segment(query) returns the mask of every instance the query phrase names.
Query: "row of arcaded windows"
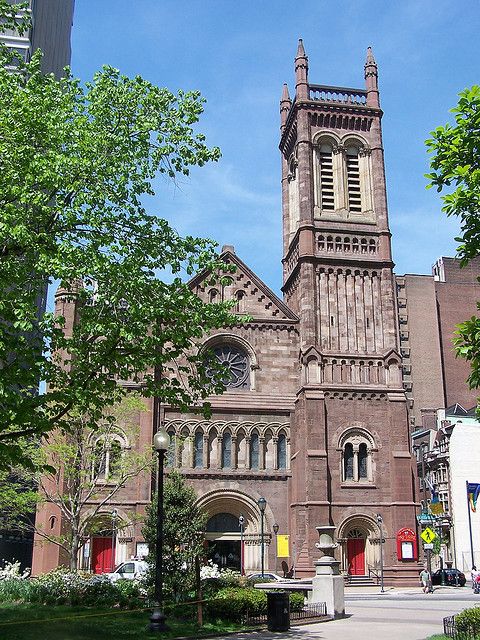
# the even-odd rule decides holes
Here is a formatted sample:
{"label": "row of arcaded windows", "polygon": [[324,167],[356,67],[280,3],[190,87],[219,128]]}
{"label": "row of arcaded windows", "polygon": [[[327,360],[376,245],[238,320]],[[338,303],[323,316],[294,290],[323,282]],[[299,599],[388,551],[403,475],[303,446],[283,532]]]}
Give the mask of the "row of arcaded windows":
{"label": "row of arcaded windows", "polygon": [[375,239],[370,239],[345,236],[329,236],[319,235],[317,243],[318,249],[322,251],[336,252],[367,253],[377,253],[377,243]]}
{"label": "row of arcaded windows", "polygon": [[216,434],[206,434],[201,430],[196,431],[193,437],[182,438],[176,435],[174,429],[168,431],[170,438],[170,445],[167,455],[167,462],[169,466],[191,467],[195,468],[244,469],[256,470],[271,469],[287,469],[287,436],[282,432],[276,438],[269,436],[265,438],[254,432],[248,438],[242,434],[234,437],[226,430],[221,436]]}

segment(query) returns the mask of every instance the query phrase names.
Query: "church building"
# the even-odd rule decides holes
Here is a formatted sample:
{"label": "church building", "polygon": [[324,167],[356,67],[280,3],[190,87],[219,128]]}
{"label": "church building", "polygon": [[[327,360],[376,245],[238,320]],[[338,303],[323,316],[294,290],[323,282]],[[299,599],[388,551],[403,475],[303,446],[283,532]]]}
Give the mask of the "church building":
{"label": "church building", "polygon": [[[249,572],[260,570],[262,558],[261,530],[263,522],[266,569],[279,573],[294,568],[296,577],[312,576],[318,555],[316,526],[335,525],[338,557],[343,574],[363,576],[379,572],[382,540],[386,583],[409,584],[418,577],[417,543],[410,541],[416,534],[415,466],[410,452],[408,407],[403,384],[395,282],[388,219],[377,66],[369,48],[365,65],[365,89],[356,89],[310,84],[307,57],[301,40],[295,60],[295,92],[292,99],[285,84],[280,102],[283,218],[283,301],[278,298],[236,254],[233,246],[223,247],[223,260],[236,266],[230,285],[211,285],[206,274],[199,274],[190,284],[203,301],[235,299],[237,314],[249,316],[245,324],[210,335],[202,348],[210,348],[230,372],[226,393],[210,398],[213,413],[210,420],[162,406],[162,418],[172,441],[166,465],[180,469],[197,493],[199,505],[208,515],[206,537],[216,562]],[[132,515],[141,516],[151,497],[151,480],[146,475],[118,494],[106,513],[114,508],[123,522],[132,522]],[[144,549],[139,522],[116,532],[115,562],[124,560]],[[60,561],[49,547],[38,547],[36,571],[46,570]],[[102,546],[93,539],[83,565],[88,568],[99,565],[95,555]],[[289,535],[288,557],[276,557],[276,537]],[[152,412],[141,421],[142,440],[153,437]]]}

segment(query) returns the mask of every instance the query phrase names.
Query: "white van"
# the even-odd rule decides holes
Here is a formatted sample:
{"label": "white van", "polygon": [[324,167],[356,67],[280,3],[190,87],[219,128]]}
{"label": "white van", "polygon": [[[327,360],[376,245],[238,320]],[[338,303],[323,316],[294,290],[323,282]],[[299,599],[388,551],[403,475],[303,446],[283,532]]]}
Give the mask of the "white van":
{"label": "white van", "polygon": [[133,580],[142,578],[147,573],[148,565],[145,560],[130,560],[119,565],[114,572],[104,574],[113,582],[122,579]]}

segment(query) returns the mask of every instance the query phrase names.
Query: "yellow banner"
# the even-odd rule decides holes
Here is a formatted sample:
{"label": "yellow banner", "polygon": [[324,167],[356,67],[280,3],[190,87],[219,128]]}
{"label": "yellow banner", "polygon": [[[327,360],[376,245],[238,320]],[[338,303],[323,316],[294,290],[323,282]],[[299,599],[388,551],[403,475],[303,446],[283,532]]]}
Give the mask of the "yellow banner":
{"label": "yellow banner", "polygon": [[277,535],[277,557],[288,558],[289,556],[289,535]]}
{"label": "yellow banner", "polygon": [[430,503],[430,509],[433,514],[438,515],[442,514],[444,511],[443,507],[443,503],[439,502],[433,502],[435,503]]}

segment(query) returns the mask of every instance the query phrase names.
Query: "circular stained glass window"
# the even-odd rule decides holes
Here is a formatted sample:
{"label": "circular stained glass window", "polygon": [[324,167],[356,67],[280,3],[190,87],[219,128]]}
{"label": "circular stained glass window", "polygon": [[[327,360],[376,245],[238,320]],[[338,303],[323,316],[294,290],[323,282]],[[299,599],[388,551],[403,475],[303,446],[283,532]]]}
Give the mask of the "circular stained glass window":
{"label": "circular stained glass window", "polygon": [[[225,375],[222,381],[226,388],[249,388],[249,363],[247,355],[240,349],[235,346],[226,344],[213,347],[211,351],[216,359],[226,370]],[[211,374],[213,377],[213,370],[210,369]]]}

